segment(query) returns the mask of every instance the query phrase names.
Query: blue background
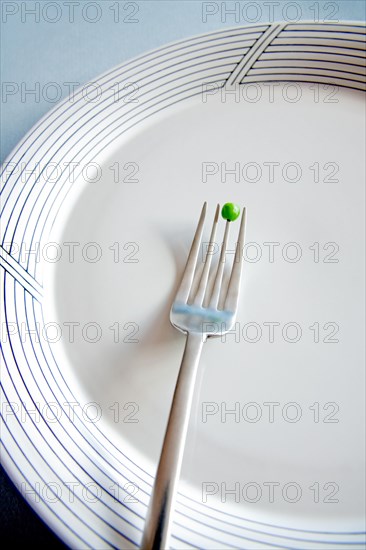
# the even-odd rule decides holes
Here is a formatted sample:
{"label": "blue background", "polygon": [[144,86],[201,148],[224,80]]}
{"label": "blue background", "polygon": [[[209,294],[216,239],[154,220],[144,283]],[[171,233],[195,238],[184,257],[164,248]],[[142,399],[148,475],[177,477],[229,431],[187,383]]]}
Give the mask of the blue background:
{"label": "blue background", "polygon": [[[282,20],[336,21],[343,20],[365,21],[366,17],[366,0],[344,0],[334,1],[300,0],[293,2],[286,0],[235,1],[165,0],[99,0],[94,2],[87,0],[64,1],[0,0],[1,16],[1,49],[0,57],[1,79],[1,142],[0,161],[4,160],[28,130],[61,99],[69,94],[70,87],[80,86],[121,62],[172,41],[226,27]],[[62,548],[63,546],[27,505],[2,470],[0,470],[0,523],[2,527],[1,538],[6,547],[23,547],[31,542],[38,548]]]}

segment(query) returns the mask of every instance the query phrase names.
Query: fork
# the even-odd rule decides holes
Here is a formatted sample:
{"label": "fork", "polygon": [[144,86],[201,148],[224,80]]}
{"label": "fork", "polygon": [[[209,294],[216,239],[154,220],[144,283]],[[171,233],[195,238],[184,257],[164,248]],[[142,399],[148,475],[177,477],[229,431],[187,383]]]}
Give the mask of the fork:
{"label": "fork", "polygon": [[[220,336],[231,330],[235,322],[237,310],[243,261],[243,254],[246,214],[245,207],[242,212],[237,245],[226,296],[222,296],[223,292],[223,277],[226,251],[231,221],[226,222],[222,247],[211,294],[206,296],[220,209],[217,205],[209,243],[197,288],[192,298],[192,287],[195,277],[205,218],[207,206],[205,201],[202,210],[181,283],[171,308],[170,319],[173,326],[187,335],[185,348],[176,385],[162,449],[146,520],[141,546],[141,550],[151,550],[166,549],[169,541],[176,492],[180,474],[199,360],[204,342],[211,336]],[[219,303],[224,303],[224,307],[219,309]]]}

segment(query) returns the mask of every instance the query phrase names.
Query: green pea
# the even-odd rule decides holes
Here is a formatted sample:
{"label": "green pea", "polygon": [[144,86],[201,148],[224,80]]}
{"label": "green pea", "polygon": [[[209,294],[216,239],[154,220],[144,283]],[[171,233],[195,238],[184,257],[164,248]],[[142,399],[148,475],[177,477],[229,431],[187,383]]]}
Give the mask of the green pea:
{"label": "green pea", "polygon": [[223,218],[229,221],[234,221],[238,218],[240,214],[240,210],[239,206],[233,203],[226,203],[223,207],[221,213]]}

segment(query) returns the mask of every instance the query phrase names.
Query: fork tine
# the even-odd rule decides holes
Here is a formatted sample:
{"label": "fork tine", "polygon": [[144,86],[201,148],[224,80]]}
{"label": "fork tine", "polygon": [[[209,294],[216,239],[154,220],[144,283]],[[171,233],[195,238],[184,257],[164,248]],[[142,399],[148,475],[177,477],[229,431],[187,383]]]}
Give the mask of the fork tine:
{"label": "fork tine", "polygon": [[209,304],[209,308],[217,308],[219,300],[220,293],[225,263],[225,257],[230,227],[230,221],[227,221],[225,227],[224,238],[218,265],[213,288]]}
{"label": "fork tine", "polygon": [[226,297],[224,309],[230,311],[235,312],[237,307],[239,295],[241,276],[242,272],[243,258],[243,252],[245,231],[246,219],[246,208],[244,207],[242,212],[242,216],[234,260]]}
{"label": "fork tine", "polygon": [[216,232],[219,214],[220,207],[218,203],[216,210],[211,232],[209,243],[206,254],[204,265],[199,284],[193,303],[196,305],[201,306],[205,295],[209,273],[210,268],[212,259],[213,252],[212,247],[214,243]]}
{"label": "fork tine", "polygon": [[196,231],[191,247],[183,275],[181,283],[177,292],[175,300],[186,303],[188,299],[191,288],[192,282],[193,280],[199,252],[203,229],[207,206],[207,202],[204,202]]}

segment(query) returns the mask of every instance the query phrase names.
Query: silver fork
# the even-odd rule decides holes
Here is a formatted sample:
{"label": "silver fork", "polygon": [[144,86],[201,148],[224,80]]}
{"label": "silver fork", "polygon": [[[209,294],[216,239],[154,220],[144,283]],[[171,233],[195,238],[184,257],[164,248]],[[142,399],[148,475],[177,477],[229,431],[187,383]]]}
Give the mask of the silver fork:
{"label": "silver fork", "polygon": [[[235,322],[238,303],[243,260],[244,237],[246,216],[245,208],[243,209],[233,265],[223,308],[218,308],[219,301],[223,299],[222,286],[226,251],[231,221],[226,221],[223,243],[211,295],[206,297],[207,287],[220,208],[217,206],[203,268],[197,289],[192,300],[189,300],[196,270],[207,206],[205,201],[200,217],[181,283],[171,308],[170,317],[172,325],[187,335],[186,344],[178,377],[152,494],[150,501],[141,547],[142,550],[151,550],[166,549],[169,541],[175,497],[180,474],[197,370],[203,344],[209,336],[219,336],[231,330]],[[203,306],[204,300],[209,304]]]}

